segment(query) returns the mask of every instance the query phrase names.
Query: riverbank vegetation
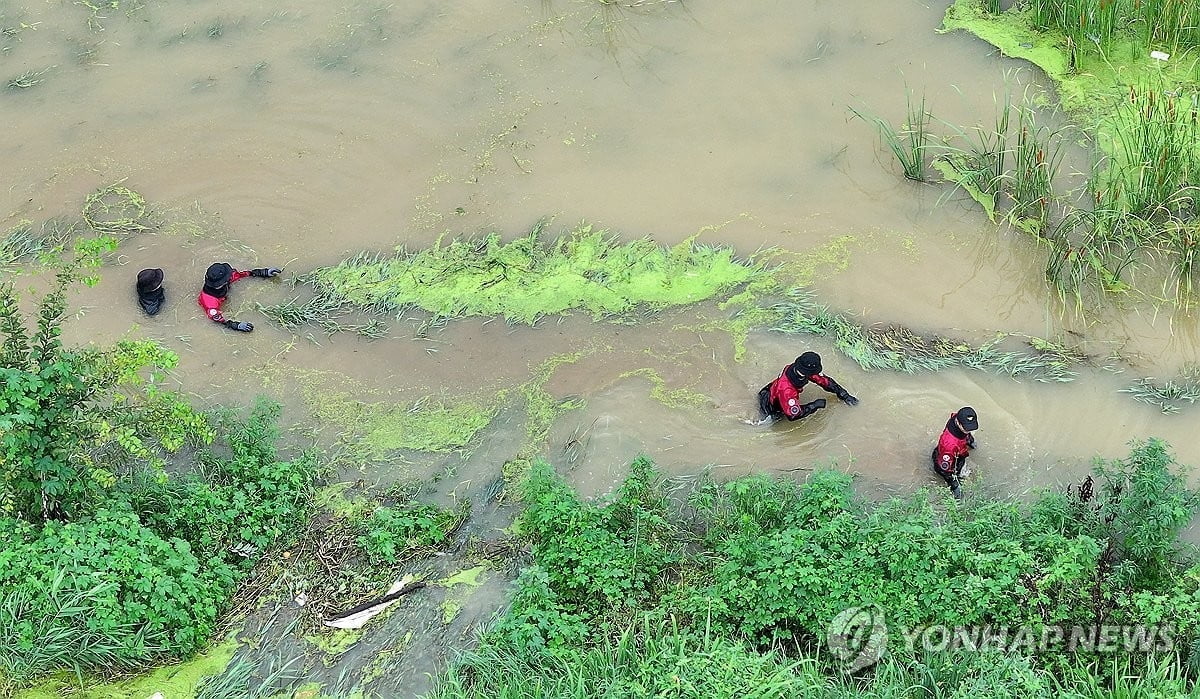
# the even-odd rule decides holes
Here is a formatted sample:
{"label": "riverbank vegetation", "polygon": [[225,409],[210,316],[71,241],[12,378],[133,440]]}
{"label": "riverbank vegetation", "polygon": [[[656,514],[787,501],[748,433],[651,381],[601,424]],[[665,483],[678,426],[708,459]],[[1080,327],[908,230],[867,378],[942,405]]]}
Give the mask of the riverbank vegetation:
{"label": "riverbank vegetation", "polygon": [[[653,695],[686,697],[717,696],[1110,696],[1112,691],[1187,693],[1194,679],[1191,659],[1200,625],[1198,560],[1177,538],[1197,510],[1197,494],[1188,489],[1165,443],[1151,440],[1134,444],[1128,457],[1099,464],[1094,475],[1066,492],[1048,492],[1027,503],[971,499],[956,505],[939,491],[869,503],[854,495],[851,477],[838,471],[817,471],[804,485],[759,474],[725,483],[705,480],[689,490],[666,482],[647,459],[635,460],[623,485],[607,501],[585,502],[546,463],[537,465],[524,487],[525,508],[516,525],[529,547],[528,563],[516,583],[510,608],[442,680],[434,697]],[[1091,628],[1101,624],[1162,626],[1172,643],[1112,654],[1050,645],[1033,653],[907,648],[913,629],[971,627],[1003,629]],[[872,609],[886,626],[884,635],[851,650],[880,656],[847,673],[845,647],[829,649],[836,620],[848,609]]]}
{"label": "riverbank vegetation", "polygon": [[[944,134],[934,133],[938,121],[920,102],[923,115],[914,116],[912,96],[904,126],[896,130],[884,119],[872,118],[884,144],[894,153],[907,179],[930,166],[978,202],[990,218],[1031,234],[1045,250],[1045,277],[1061,298],[1081,311],[1096,297],[1130,297],[1186,307],[1195,302],[1195,279],[1200,230],[1195,203],[1200,166],[1200,79],[1194,56],[1200,37],[1195,28],[1200,11],[1190,3],[1076,0],[1018,3],[1006,10],[981,0],[957,0],[946,13],[945,30],[964,29],[997,46],[1007,55],[1032,61],[1057,83],[1062,107],[1074,126],[1048,127],[1037,123],[1032,108],[1005,95],[994,119],[966,129],[951,125]],[[1084,143],[1088,165],[1082,173],[1063,173],[1063,161],[1076,142]]]}
{"label": "riverbank vegetation", "polygon": [[84,677],[124,673],[156,663],[190,656],[210,642],[238,584],[261,558],[305,520],[316,464],[315,454],[307,450],[285,460],[277,451],[279,405],[260,400],[245,416],[232,411],[200,412],[161,386],[162,376],[179,358],[150,341],[123,341],[110,349],[66,348],[60,339],[68,289],[97,256],[84,254],[62,268],[52,289],[42,297],[31,323],[21,312],[11,284],[0,288],[0,495],[0,634],[6,639],[0,651],[0,694],[66,670],[82,683]]}

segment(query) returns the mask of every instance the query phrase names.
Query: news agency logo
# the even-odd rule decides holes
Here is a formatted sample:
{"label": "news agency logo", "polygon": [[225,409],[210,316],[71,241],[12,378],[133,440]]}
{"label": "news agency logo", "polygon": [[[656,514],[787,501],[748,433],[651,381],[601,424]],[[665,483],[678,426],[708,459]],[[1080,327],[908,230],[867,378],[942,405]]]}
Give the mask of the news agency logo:
{"label": "news agency logo", "polygon": [[[1168,652],[1176,647],[1174,631],[1171,627],[1150,625],[1038,625],[1004,626],[996,625],[950,626],[934,624],[907,628],[892,628],[903,641],[905,652],[976,652],[995,651],[1007,654],[1033,655],[1043,653],[1086,653],[1090,654]],[[834,657],[841,661],[845,672],[854,673],[875,666],[887,650],[889,629],[882,609],[873,605],[865,607],[850,607],[833,618],[827,629],[827,644]]]}
{"label": "news agency logo", "polygon": [[887,628],[882,609],[876,606],[852,607],[841,612],[831,621],[827,631],[827,643],[833,655],[843,663],[845,672],[852,673],[871,667],[879,661],[886,649],[888,637]]}

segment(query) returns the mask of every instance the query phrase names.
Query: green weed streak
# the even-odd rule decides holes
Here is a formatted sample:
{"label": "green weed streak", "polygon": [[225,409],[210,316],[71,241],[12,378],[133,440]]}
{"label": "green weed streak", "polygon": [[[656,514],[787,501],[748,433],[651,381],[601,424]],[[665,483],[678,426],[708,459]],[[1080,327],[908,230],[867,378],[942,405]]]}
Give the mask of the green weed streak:
{"label": "green weed streak", "polygon": [[506,484],[518,484],[524,481],[539,453],[547,442],[552,425],[562,414],[585,406],[585,400],[578,398],[557,399],[545,389],[545,385],[560,366],[575,363],[596,352],[597,348],[583,350],[552,356],[537,366],[531,379],[516,389],[520,399],[524,401],[526,414],[526,436],[522,446],[516,455],[503,465],[502,474]]}
{"label": "green weed streak", "polygon": [[692,407],[704,405],[709,399],[706,395],[687,388],[669,389],[661,374],[650,368],[642,368],[622,373],[619,378],[641,377],[650,381],[652,385],[650,396],[664,405],[674,408]]}
{"label": "green weed streak", "polygon": [[511,323],[534,324],[544,316],[563,315],[580,309],[594,318],[628,322],[632,314],[707,300],[753,278],[760,271],[753,265],[736,260],[729,248],[700,245],[693,238],[669,248],[644,238],[620,245],[611,234],[583,225],[566,235],[549,241],[541,241],[539,225],[529,234],[505,244],[497,233],[474,239],[461,239],[413,252],[401,250],[393,257],[364,255],[313,272],[307,279],[319,295],[371,313],[399,315],[418,308],[442,319],[475,316],[502,316]]}
{"label": "green weed streak", "polygon": [[69,691],[71,696],[77,699],[144,699],[160,691],[164,699],[190,699],[196,695],[196,688],[205,678],[220,674],[233,656],[238,646],[237,641],[232,639],[210,649],[188,662],[159,668],[133,679],[103,684],[92,684],[85,688],[79,688],[74,677],[50,680],[30,689],[18,692],[13,699],[57,699]]}
{"label": "green weed streak", "polygon": [[729,317],[696,329],[720,329],[729,333],[733,344],[735,362],[744,361],[749,333],[758,329],[771,327],[781,320],[781,312],[772,306],[770,299],[781,297],[788,288],[809,286],[822,269],[835,273],[848,270],[852,246],[861,244],[857,236],[845,235],[803,252],[793,252],[776,249],[767,250],[756,255],[753,261],[765,271],[749,281],[741,291],[718,304],[719,310],[730,311]]}
{"label": "green weed streak", "polygon": [[961,366],[1032,379],[1041,382],[1069,382],[1077,377],[1073,367],[1082,361],[1082,356],[1068,348],[1039,338],[1030,339],[1034,352],[1003,351],[998,346],[1008,335],[978,346],[936,335],[921,335],[901,326],[865,327],[853,319],[816,303],[810,293],[801,288],[790,291],[788,299],[773,306],[781,318],[772,331],[793,334],[813,334],[830,338],[838,351],[856,362],[865,370],[885,369],[906,373],[926,372]]}

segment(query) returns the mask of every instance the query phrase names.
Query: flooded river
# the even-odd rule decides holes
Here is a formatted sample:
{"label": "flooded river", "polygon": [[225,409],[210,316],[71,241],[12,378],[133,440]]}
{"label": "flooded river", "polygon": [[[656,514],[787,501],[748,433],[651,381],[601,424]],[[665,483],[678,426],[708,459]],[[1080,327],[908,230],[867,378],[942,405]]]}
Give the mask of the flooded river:
{"label": "flooded river", "polygon": [[[1025,235],[995,229],[969,200],[945,186],[905,181],[871,125],[851,115],[850,106],[900,123],[908,90],[951,125],[988,124],[1005,92],[1054,98],[1041,77],[965,34],[935,34],[948,2],[775,0],[750,3],[568,0],[269,3],[116,0],[98,11],[80,3],[0,0],[1,231],[22,220],[77,214],[87,193],[121,179],[185,225],[126,239],[99,286],[79,292],[68,335],[79,341],[151,336],[180,353],[177,380],[201,401],[248,402],[256,391],[284,399],[294,420],[305,421],[304,404],[288,377],[316,370],[393,400],[485,395],[528,380],[533,366],[554,355],[588,349],[583,359],[559,369],[545,386],[553,395],[586,400],[554,425],[546,453],[587,493],[606,492],[637,453],[649,453],[671,474],[805,473],[813,465],[832,462],[862,475],[864,489],[883,494],[936,484],[926,467],[929,450],[948,413],[968,403],[980,413],[979,451],[971,460],[981,488],[1015,493],[1075,479],[1094,457],[1122,456],[1127,441],[1153,435],[1169,439],[1184,462],[1200,463],[1195,414],[1165,415],[1117,391],[1141,376],[1169,377],[1197,358],[1197,326],[1182,314],[1133,303],[1078,316],[1058,304],[1042,277],[1043,255]],[[748,256],[770,246],[811,256],[818,300],[862,319],[982,341],[999,332],[1081,340],[1099,367],[1086,368],[1072,385],[1042,385],[963,369],[916,376],[862,371],[823,339],[752,333],[744,360],[736,361],[728,333],[699,329],[719,310],[690,307],[635,326],[548,319],[531,328],[462,319],[423,339],[398,322],[387,340],[294,335],[271,324],[255,307],[291,299],[290,285],[249,279],[234,286],[228,315],[257,324],[253,335],[230,332],[205,320],[194,300],[207,265],[222,260],[241,267],[281,265],[291,277],[366,251],[422,248],[440,237],[495,231],[514,238],[546,216],[555,235],[585,220],[626,240],[647,236],[668,245],[695,235]],[[807,348],[822,352],[826,371],[862,399],[857,408],[836,404],[801,423],[748,427],[756,391]],[[164,267],[169,306],[154,319],[141,315],[131,297],[134,275],[143,267]],[[683,406],[657,402],[641,369],[651,369],[671,388],[686,388],[703,398]],[[495,471],[510,454],[496,448]]]}

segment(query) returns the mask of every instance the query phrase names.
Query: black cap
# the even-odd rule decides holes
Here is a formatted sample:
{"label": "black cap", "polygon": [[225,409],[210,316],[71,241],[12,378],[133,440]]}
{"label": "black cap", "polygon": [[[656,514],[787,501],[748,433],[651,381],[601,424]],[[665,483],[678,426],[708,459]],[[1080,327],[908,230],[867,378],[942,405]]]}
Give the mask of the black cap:
{"label": "black cap", "polygon": [[804,353],[796,359],[794,365],[797,370],[806,377],[821,373],[822,368],[820,355],[812,351]]}
{"label": "black cap", "polygon": [[233,269],[228,263],[214,263],[207,268],[205,279],[205,284],[212,287],[220,287],[226,285],[231,279],[233,273]]}
{"label": "black cap", "polygon": [[979,428],[977,415],[974,409],[970,407],[963,407],[954,414],[960,426],[967,431],[973,431]]}
{"label": "black cap", "polygon": [[164,276],[163,270],[159,268],[142,269],[138,274],[136,285],[138,293],[148,293],[153,291],[161,286]]}

